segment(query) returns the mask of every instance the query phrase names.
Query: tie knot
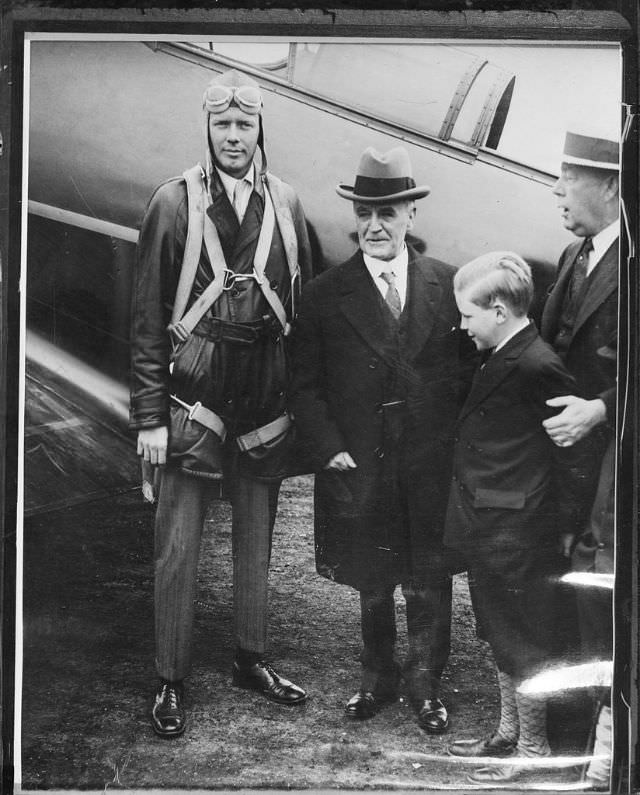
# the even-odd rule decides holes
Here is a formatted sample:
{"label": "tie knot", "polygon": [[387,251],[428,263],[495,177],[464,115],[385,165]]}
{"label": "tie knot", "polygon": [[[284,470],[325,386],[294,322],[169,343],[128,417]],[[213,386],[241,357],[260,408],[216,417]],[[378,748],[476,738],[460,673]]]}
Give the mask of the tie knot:
{"label": "tie knot", "polygon": [[395,285],[396,280],[396,276],[393,272],[389,271],[390,272],[382,272],[378,275],[390,286]]}
{"label": "tie knot", "polygon": [[591,237],[586,237],[584,241],[581,253],[583,257],[588,257],[591,251],[593,251],[593,243]]}

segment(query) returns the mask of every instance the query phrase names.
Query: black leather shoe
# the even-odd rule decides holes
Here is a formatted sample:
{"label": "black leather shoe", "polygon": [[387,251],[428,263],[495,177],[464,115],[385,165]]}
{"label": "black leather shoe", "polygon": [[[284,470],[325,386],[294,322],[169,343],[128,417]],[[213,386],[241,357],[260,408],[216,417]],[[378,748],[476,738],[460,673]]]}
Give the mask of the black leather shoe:
{"label": "black leather shoe", "polygon": [[396,698],[392,696],[381,696],[369,691],[359,690],[347,703],[345,707],[345,715],[350,718],[360,720],[365,720],[371,718],[385,706],[393,702]]}
{"label": "black leather shoe", "polygon": [[418,707],[418,723],[421,728],[427,732],[433,734],[442,734],[448,729],[449,723],[449,719],[447,711],[444,705],[440,699],[427,699]]}
{"label": "black leather shoe", "polygon": [[181,684],[162,681],[158,687],[152,712],[152,725],[155,733],[161,737],[168,738],[179,736],[184,732],[186,723],[186,714],[182,704],[183,694],[183,688]]}
{"label": "black leather shoe", "polygon": [[453,743],[448,749],[448,753],[455,756],[466,757],[486,756],[491,757],[506,757],[512,755],[515,751],[516,743],[506,739],[495,733],[489,737],[474,741],[458,741]]}
{"label": "black leather shoe", "polygon": [[307,694],[304,690],[276,673],[272,666],[265,662],[260,661],[247,668],[242,668],[234,661],[232,672],[232,682],[234,686],[257,691],[261,693],[267,698],[279,704],[294,705],[303,703],[307,698]]}

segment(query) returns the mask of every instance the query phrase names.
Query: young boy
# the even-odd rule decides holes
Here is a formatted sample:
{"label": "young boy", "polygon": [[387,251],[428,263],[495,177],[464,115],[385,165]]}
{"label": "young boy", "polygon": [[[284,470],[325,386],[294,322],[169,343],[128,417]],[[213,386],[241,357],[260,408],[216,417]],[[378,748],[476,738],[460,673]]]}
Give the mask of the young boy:
{"label": "young boy", "polygon": [[[484,356],[458,421],[452,480],[444,543],[465,553],[478,636],[489,642],[497,665],[501,704],[499,728],[487,739],[454,743],[449,750],[454,756],[543,757],[551,755],[546,729],[546,700],[524,695],[516,690],[522,681],[547,666],[557,649],[555,609],[556,591],[552,582],[563,569],[560,547],[567,556],[584,511],[577,462],[580,449],[555,447],[541,424],[553,411],[544,402],[551,397],[574,394],[577,386],[556,354],[539,336],[536,327],[527,315],[534,294],[530,267],[521,257],[511,252],[491,252],[464,265],[454,276],[455,295],[462,325]],[[524,769],[513,763],[477,769],[469,778],[475,782],[509,782]]]}

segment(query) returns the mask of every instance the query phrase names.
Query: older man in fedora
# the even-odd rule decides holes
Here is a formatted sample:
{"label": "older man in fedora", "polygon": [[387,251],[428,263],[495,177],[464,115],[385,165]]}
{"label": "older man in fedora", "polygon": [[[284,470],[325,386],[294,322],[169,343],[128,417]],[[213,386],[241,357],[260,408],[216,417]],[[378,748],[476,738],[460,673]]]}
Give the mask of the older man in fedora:
{"label": "older man in fedora", "polygon": [[[301,284],[311,273],[310,249],[302,206],[292,188],[267,171],[263,135],[261,90],[253,79],[233,69],[212,80],[203,96],[203,126],[206,143],[205,162],[158,187],[151,199],[140,231],[132,331],[131,428],[138,432],[138,453],[146,463],[163,467],[155,524],[155,602],[156,666],[160,679],[152,712],[152,729],[163,738],[177,737],[185,730],[184,681],[189,673],[199,550],[206,512],[223,476],[232,507],[232,532],[235,660],[232,665],[232,684],[255,691],[278,704],[295,705],[306,701],[306,691],[279,675],[266,660],[268,568],[280,480],[273,470],[273,456],[286,409],[288,370],[287,338]],[[271,441],[271,454],[256,447],[255,440]]]}
{"label": "older man in fedora", "polygon": [[[430,194],[428,185],[415,186],[406,149],[399,147],[382,154],[370,147],[362,154],[354,186],[339,185],[337,194],[352,203],[359,249],[349,260],[323,273],[304,288],[296,331],[291,407],[315,465],[315,535],[317,571],[325,577],[353,587],[361,593],[362,675],[359,690],[345,705],[348,718],[367,719],[397,697],[402,674],[422,728],[431,733],[445,732],[450,720],[440,696],[440,679],[449,655],[453,563],[444,552],[442,538],[455,420],[466,391],[474,356],[465,335],[460,332],[452,286],[453,266],[420,255],[404,240],[416,216],[416,201]],[[409,650],[402,669],[395,656],[396,632],[394,590],[400,583],[406,602]]]}
{"label": "older man in fedora", "polygon": [[[616,369],[609,356],[602,356],[602,349],[617,350],[618,322],[619,197],[619,144],[613,131],[604,133],[582,128],[578,131],[568,131],[566,136],[560,176],[553,188],[565,227],[579,238],[566,248],[560,259],[556,281],[550,291],[541,319],[541,334],[554,348],[576,380],[579,394],[555,398],[548,403],[563,410],[543,423],[555,444],[566,447],[583,438],[588,464],[584,473],[591,481],[591,494],[596,494],[604,454],[615,434],[616,418]],[[579,593],[581,633],[591,655],[612,654],[610,597],[589,588]],[[565,539],[565,554],[569,555],[574,548],[574,539],[567,535]],[[584,508],[585,534],[591,507],[588,503]],[[582,554],[584,549],[585,537],[578,546]]]}
{"label": "older man in fedora", "polygon": [[[568,395],[548,402],[563,410],[544,422],[548,435],[560,446],[568,446],[583,438],[587,448],[588,464],[585,470],[595,501],[584,506],[584,532],[575,540],[570,534],[564,537],[564,553],[571,558],[573,570],[594,574],[613,573],[616,400],[619,281],[619,133],[613,126],[594,121],[576,125],[566,133],[560,176],[553,188],[564,226],[578,238],[561,255],[557,277],[544,308],[541,323],[541,335],[553,346],[577,381],[579,395]],[[576,590],[582,656],[586,660],[611,660],[613,653],[613,592],[594,583],[592,587],[582,586]],[[610,758],[603,752],[601,761],[591,763],[586,774],[587,780],[598,786],[609,787]],[[600,693],[597,736],[611,734],[610,692]]]}
{"label": "older man in fedora", "polygon": [[560,259],[557,276],[544,308],[541,324],[541,335],[556,349],[577,381],[581,398],[571,396],[556,399],[552,405],[562,407],[563,411],[545,422],[548,433],[557,444],[570,444],[590,434],[603,451],[606,446],[606,434],[615,424],[615,381],[604,359],[596,351],[617,338],[618,310],[619,204],[619,144],[612,132],[598,134],[581,129],[567,132],[560,176],[553,188],[564,226],[579,238],[566,248]]}

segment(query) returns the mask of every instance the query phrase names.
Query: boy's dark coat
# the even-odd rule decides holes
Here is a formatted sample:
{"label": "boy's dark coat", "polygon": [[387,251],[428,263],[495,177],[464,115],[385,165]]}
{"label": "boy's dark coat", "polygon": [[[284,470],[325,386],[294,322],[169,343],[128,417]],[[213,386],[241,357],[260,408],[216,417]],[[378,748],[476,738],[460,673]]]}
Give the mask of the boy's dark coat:
{"label": "boy's dark coat", "polygon": [[542,425],[542,420],[558,411],[545,406],[545,400],[554,397],[576,393],[575,382],[553,350],[540,338],[534,324],[530,324],[490,357],[484,367],[478,370],[458,422],[451,491],[447,515],[446,543],[461,549],[470,546],[491,547],[495,554],[505,544],[511,549],[533,549],[561,532],[577,532],[576,522],[583,511],[581,481],[581,447],[559,448],[549,438]]}
{"label": "boy's dark coat", "polygon": [[458,423],[445,542],[466,555],[478,635],[490,643],[498,668],[520,679],[549,664],[551,657],[563,651],[572,612],[564,602],[565,594],[554,585],[569,565],[557,550],[560,532],[577,533],[584,510],[584,447],[579,444],[569,448],[555,447],[542,426],[543,419],[555,412],[544,405],[547,398],[575,393],[575,382],[551,348],[540,338],[533,322],[490,357],[482,370],[478,370]]}

